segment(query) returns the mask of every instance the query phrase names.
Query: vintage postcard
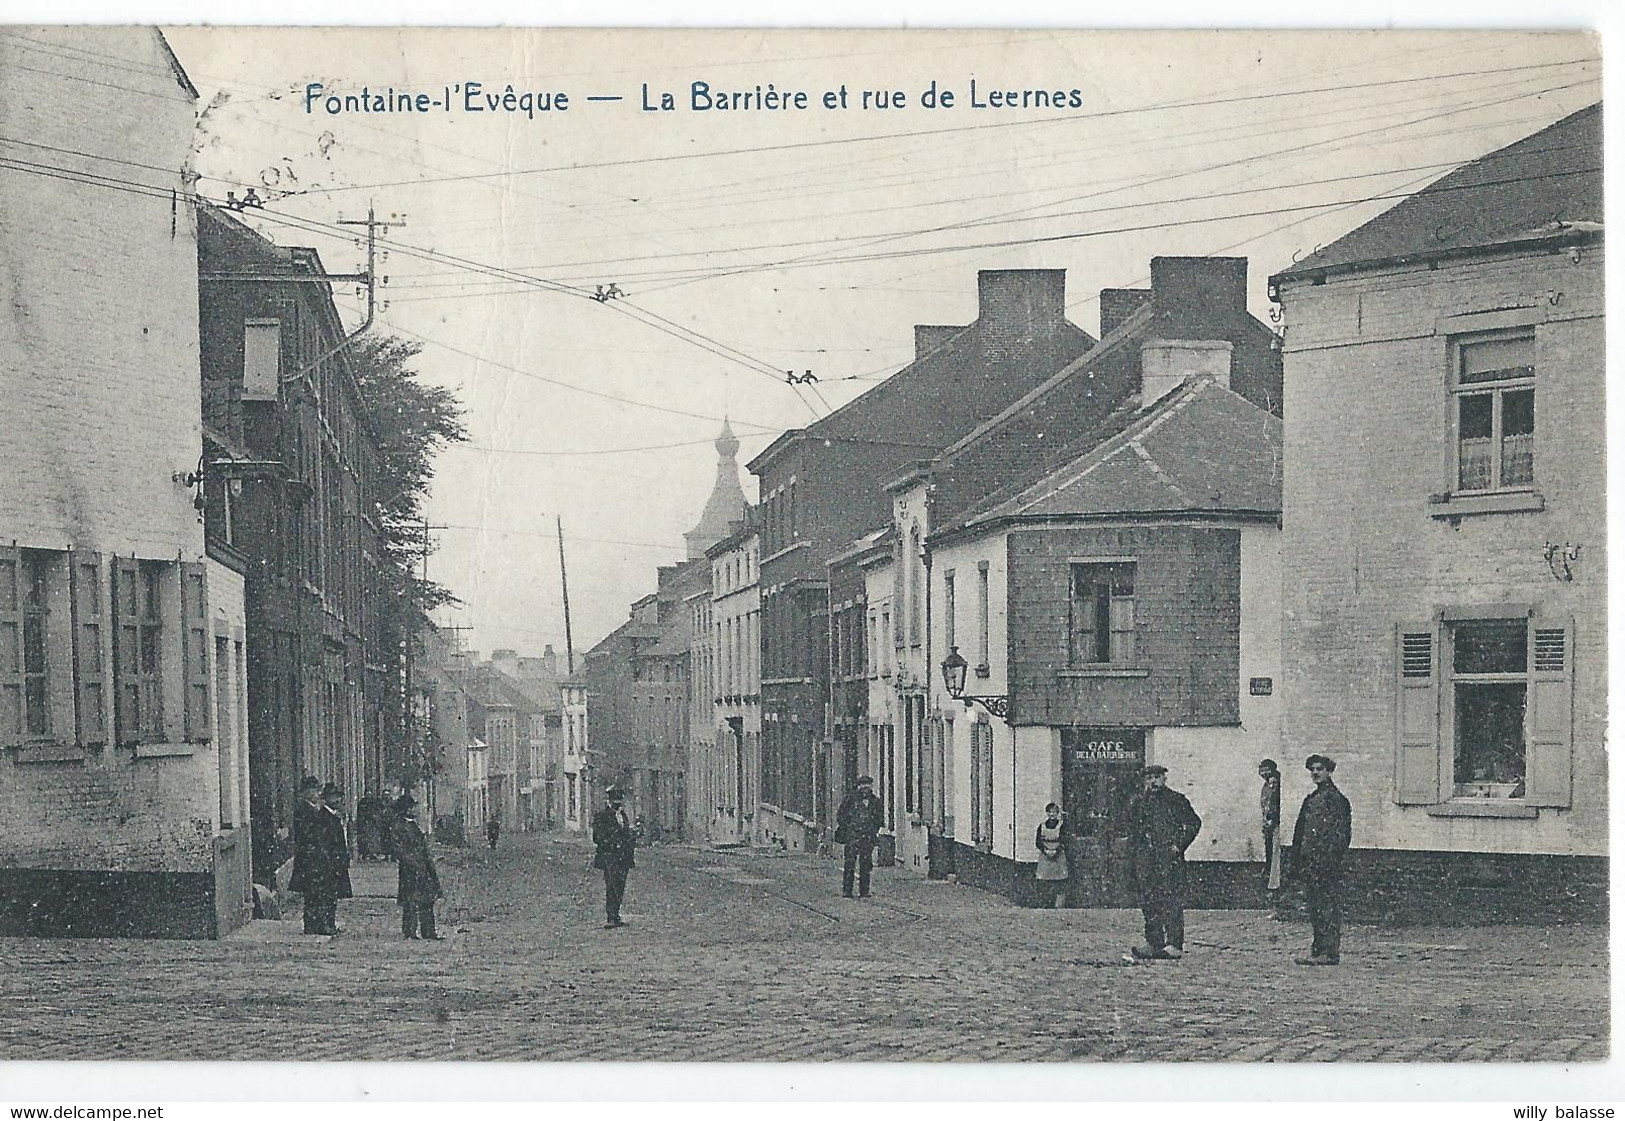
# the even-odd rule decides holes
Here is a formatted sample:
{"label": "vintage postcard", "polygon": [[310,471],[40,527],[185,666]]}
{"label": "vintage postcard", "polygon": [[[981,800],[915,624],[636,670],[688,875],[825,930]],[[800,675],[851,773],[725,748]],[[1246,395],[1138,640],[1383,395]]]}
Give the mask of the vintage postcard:
{"label": "vintage postcard", "polygon": [[1577,31],[596,30],[0,26],[0,847],[0,1060],[981,1063],[1600,1063],[1609,1057],[1603,150],[1600,42]]}

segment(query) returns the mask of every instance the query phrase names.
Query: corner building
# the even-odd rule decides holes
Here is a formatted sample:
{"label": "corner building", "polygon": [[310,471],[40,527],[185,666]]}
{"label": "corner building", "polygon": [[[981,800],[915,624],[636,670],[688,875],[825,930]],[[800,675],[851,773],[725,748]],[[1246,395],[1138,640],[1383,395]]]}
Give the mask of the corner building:
{"label": "corner building", "polygon": [[1375,918],[1605,916],[1607,861],[1605,415],[1601,104],[1466,165],[1272,279],[1287,325],[1283,581],[1285,829],[1305,787],[1300,760],[1314,750],[1337,758],[1336,780],[1353,804],[1350,905]]}

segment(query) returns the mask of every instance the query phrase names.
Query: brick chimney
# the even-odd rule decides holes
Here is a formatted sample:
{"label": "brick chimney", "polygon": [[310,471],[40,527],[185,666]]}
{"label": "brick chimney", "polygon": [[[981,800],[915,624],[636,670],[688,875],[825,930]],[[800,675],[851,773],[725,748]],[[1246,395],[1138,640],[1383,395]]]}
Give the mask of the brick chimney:
{"label": "brick chimney", "polygon": [[518,655],[515,649],[498,648],[492,651],[490,660],[493,665],[507,673],[517,675],[518,671]]}
{"label": "brick chimney", "polygon": [[1026,346],[1048,338],[1060,328],[1065,316],[1065,269],[1009,269],[1005,270],[982,270],[978,272],[979,309],[977,325],[983,357],[990,360],[1007,360],[1018,356]]}
{"label": "brick chimney", "polygon": [[917,361],[943,346],[952,337],[966,328],[959,326],[931,325],[916,325],[914,329],[915,347],[915,360]]}
{"label": "brick chimney", "polygon": [[547,677],[557,677],[557,655],[551,644],[546,644],[541,658]]}
{"label": "brick chimney", "polygon": [[1106,288],[1101,290],[1099,300],[1099,337],[1103,339],[1137,311],[1151,302],[1152,292],[1147,289]]}
{"label": "brick chimney", "polygon": [[1151,288],[1155,310],[1151,334],[1156,337],[1174,339],[1227,337],[1237,318],[1246,314],[1248,259],[1237,257],[1154,257],[1151,262]]}
{"label": "brick chimney", "polygon": [[1239,319],[1247,315],[1247,258],[1208,257],[1154,257],[1151,263],[1152,323],[1148,338],[1141,348],[1141,400],[1146,403],[1159,399],[1189,377],[1208,376],[1229,389],[1232,364],[1232,335]]}

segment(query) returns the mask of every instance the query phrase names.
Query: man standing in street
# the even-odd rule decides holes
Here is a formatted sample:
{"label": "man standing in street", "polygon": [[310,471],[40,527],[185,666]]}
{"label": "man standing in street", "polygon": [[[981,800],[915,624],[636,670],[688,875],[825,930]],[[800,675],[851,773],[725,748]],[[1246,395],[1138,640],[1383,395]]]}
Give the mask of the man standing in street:
{"label": "man standing in street", "polygon": [[1309,957],[1297,959],[1299,965],[1337,965],[1340,959],[1341,913],[1344,856],[1351,843],[1351,807],[1332,779],[1336,761],[1322,754],[1311,754],[1304,764],[1316,786],[1305,798],[1297,818],[1291,853],[1292,875],[1302,883],[1314,937]]}
{"label": "man standing in street", "polygon": [[294,849],[294,865],[288,888],[303,895],[304,934],[323,935],[331,934],[336,912],[337,886],[334,864],[335,856],[327,823],[327,813],[322,800],[322,783],[314,776],[308,776],[301,781],[298,800],[294,804],[291,830]]}
{"label": "man standing in street", "polygon": [[325,915],[326,934],[334,935],[339,933],[336,923],[336,900],[354,898],[350,872],[351,858],[347,825],[344,815],[344,799],[342,790],[334,783],[329,782],[322,788],[323,825],[327,835],[328,855],[331,865],[332,900]]}
{"label": "man standing in street", "polygon": [[1279,839],[1281,777],[1275,760],[1266,758],[1259,763],[1258,773],[1262,783],[1260,795],[1260,809],[1263,844],[1264,886],[1267,894],[1278,891],[1281,886],[1281,865]]}
{"label": "man standing in street", "polygon": [[593,816],[592,835],[596,850],[594,866],[604,872],[606,896],[606,930],[626,926],[620,915],[629,870],[634,866],[635,836],[625,806],[625,791],[617,786],[611,786],[606,793],[608,803]]}
{"label": "man standing in street", "polygon": [[1201,821],[1185,796],[1166,787],[1167,768],[1157,764],[1144,767],[1142,792],[1134,798],[1129,810],[1134,869],[1144,918],[1145,944],[1131,948],[1134,959],[1177,959],[1183,956],[1184,926],[1183,922],[1184,854],[1200,830]]}
{"label": "man standing in street", "polygon": [[834,841],[845,845],[842,895],[851,899],[856,875],[859,897],[869,897],[873,854],[882,820],[882,803],[873,791],[873,779],[867,775],[857,779],[854,790],[843,799],[837,811]]}

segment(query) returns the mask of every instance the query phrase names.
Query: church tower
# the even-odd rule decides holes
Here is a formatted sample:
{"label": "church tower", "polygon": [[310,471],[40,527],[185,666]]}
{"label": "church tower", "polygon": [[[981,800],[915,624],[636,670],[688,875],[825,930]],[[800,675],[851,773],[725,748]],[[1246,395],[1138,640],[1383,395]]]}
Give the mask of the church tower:
{"label": "church tower", "polygon": [[740,444],[725,419],[722,430],[714,445],[718,453],[717,476],[711,495],[697,524],[684,535],[688,560],[703,557],[708,548],[728,535],[732,524],[743,519],[747,503],[740,482],[736,458]]}

